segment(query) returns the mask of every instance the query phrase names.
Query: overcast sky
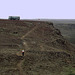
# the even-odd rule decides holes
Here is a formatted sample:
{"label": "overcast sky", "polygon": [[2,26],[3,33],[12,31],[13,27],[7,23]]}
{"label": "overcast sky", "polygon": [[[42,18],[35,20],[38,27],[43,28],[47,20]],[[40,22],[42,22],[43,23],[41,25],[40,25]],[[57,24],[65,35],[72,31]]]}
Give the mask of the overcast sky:
{"label": "overcast sky", "polygon": [[0,0],[0,18],[4,18],[2,19],[6,18],[5,19],[9,17],[7,16],[20,16],[22,20],[23,19],[39,19],[37,18],[46,19],[75,19],[75,0]]}

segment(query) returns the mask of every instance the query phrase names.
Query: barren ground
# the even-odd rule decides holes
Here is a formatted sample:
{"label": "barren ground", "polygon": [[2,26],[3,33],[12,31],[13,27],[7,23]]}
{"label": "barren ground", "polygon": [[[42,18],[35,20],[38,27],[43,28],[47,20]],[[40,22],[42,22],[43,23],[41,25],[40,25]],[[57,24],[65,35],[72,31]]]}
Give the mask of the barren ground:
{"label": "barren ground", "polygon": [[[28,21],[22,20],[18,21],[14,20],[0,20],[0,74],[3,75],[75,75],[75,46],[70,43],[64,39],[64,37],[62,36],[60,31],[53,26],[53,23],[49,22],[37,21]],[[24,57],[22,56],[21,51],[23,49],[25,50],[25,54]]]}

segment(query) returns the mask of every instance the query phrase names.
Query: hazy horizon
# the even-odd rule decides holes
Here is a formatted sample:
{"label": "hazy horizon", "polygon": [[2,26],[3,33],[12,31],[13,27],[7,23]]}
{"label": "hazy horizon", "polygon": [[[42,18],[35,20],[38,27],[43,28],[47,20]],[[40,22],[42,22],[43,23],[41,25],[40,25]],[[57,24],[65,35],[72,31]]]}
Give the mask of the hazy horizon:
{"label": "hazy horizon", "polygon": [[12,1],[8,0],[1,0],[0,3],[0,18],[3,19],[8,19],[8,16],[20,16],[22,20],[23,19],[40,19],[38,18],[42,19],[40,18],[45,19],[75,19],[75,9],[74,11],[75,4],[75,0],[10,0]]}

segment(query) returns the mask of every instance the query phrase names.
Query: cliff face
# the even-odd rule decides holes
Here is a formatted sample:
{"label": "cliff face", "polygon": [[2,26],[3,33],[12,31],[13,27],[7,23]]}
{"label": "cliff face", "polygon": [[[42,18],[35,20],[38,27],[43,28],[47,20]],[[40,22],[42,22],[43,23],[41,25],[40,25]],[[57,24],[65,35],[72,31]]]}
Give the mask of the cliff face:
{"label": "cliff face", "polygon": [[[69,64],[73,64],[74,62],[75,55],[74,57],[75,49],[75,47],[71,45],[68,41],[65,40],[61,34],[61,32],[52,25],[54,24],[50,22],[36,21],[26,21],[22,20],[18,21],[4,20],[0,20],[0,38],[1,36],[0,41],[0,53],[1,57],[0,58],[2,62],[3,60],[4,65],[7,62],[7,64],[3,66],[4,67],[6,68],[3,73],[2,70],[0,70],[2,74],[4,73],[8,74],[9,72],[10,74],[14,72],[14,75],[19,75],[19,73],[23,73],[22,72],[26,74],[27,75],[31,75],[29,74],[36,75],[39,73],[41,75],[50,75],[49,73],[50,71],[53,75],[55,71],[57,75],[58,74],[57,70],[59,71],[61,72],[62,71],[62,67],[60,67],[61,65],[65,66],[66,65],[68,66]],[[22,56],[21,54],[21,50],[24,49],[25,51],[25,55],[24,57],[20,57]],[[2,66],[3,64],[1,63],[1,65],[0,65],[2,69],[3,69]],[[7,67],[11,66],[9,67],[12,67],[7,69]],[[9,60],[10,62],[10,64],[8,64]],[[57,69],[56,71],[55,66]],[[10,71],[11,69],[11,73]],[[11,64],[12,63],[14,64]]]}
{"label": "cliff face", "polygon": [[64,37],[65,38],[70,42],[74,44],[75,44],[75,24],[72,23],[68,24],[70,23],[64,24],[66,23],[61,23],[59,24],[54,24],[55,27],[59,29],[60,29],[61,32]]}

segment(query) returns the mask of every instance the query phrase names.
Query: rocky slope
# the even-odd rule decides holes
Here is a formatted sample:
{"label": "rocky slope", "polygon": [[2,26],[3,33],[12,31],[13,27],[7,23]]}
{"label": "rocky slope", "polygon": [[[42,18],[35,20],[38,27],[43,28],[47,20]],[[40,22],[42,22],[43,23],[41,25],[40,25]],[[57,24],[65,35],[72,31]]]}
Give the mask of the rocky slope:
{"label": "rocky slope", "polygon": [[65,37],[63,38],[65,38],[70,42],[74,44],[75,44],[75,24],[69,23],[71,24],[67,23],[69,24],[61,23],[59,24],[54,24],[54,26],[60,30],[62,35]]}
{"label": "rocky slope", "polygon": [[[61,34],[61,32],[52,25],[54,24],[50,22],[36,21],[20,20],[21,21],[11,20],[0,20],[0,71],[1,75],[19,75],[60,75],[58,74],[63,75],[63,73],[65,73],[64,75],[68,74],[69,71],[74,67],[75,59],[75,54],[74,56],[75,51],[75,47],[69,43],[69,42],[65,40]],[[22,58],[21,51],[23,48],[25,51],[25,56],[23,57]],[[67,69],[70,68],[69,70]]]}

